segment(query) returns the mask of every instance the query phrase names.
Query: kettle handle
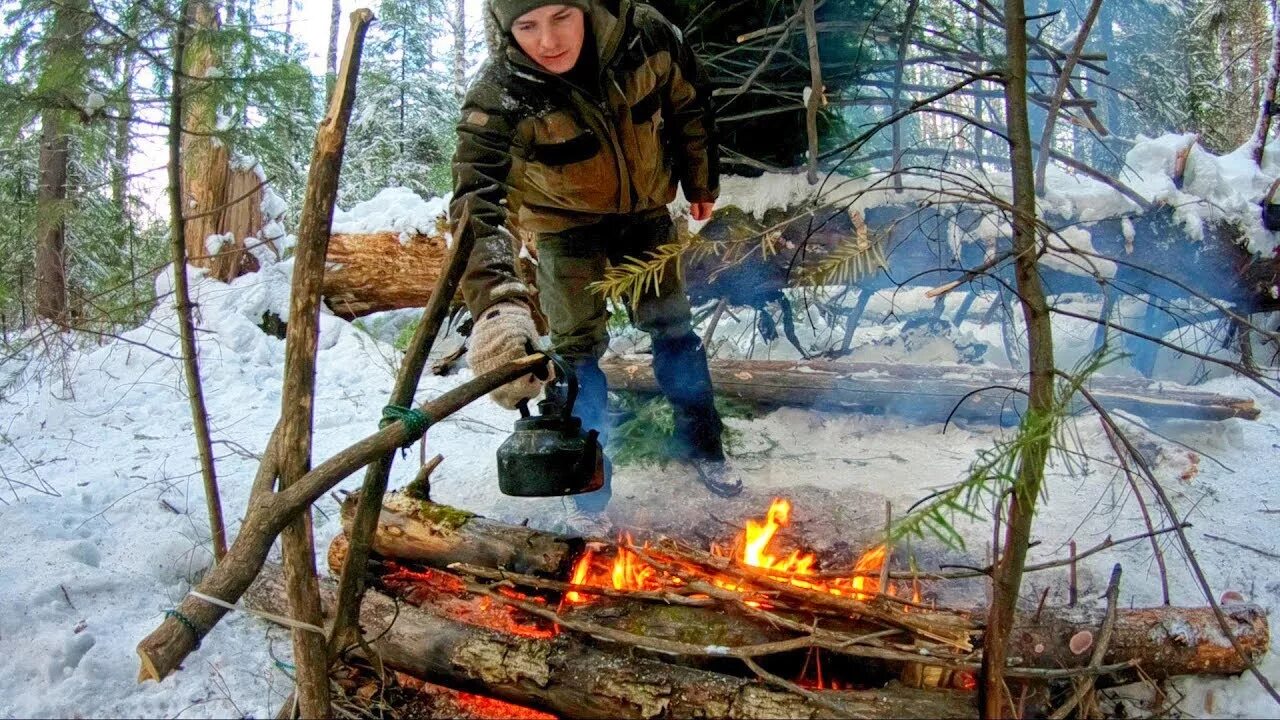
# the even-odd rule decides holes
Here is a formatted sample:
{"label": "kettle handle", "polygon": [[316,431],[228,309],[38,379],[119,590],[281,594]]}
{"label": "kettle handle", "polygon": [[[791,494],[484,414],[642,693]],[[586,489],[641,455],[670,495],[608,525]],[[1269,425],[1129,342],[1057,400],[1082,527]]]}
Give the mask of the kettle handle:
{"label": "kettle handle", "polygon": [[573,416],[572,412],[579,392],[579,385],[574,369],[562,357],[550,350],[543,351],[556,367],[559,377],[565,378],[568,388],[563,414],[565,420],[569,420]]}

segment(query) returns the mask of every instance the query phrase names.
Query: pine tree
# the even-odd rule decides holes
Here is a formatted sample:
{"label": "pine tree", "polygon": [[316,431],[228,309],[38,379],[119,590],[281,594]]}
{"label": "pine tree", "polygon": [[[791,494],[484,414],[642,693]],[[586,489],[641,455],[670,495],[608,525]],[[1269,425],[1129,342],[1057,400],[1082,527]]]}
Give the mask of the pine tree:
{"label": "pine tree", "polygon": [[386,0],[381,6],[379,24],[371,33],[348,145],[350,149],[343,169],[341,201],[348,204],[370,198],[385,187],[404,186],[424,196],[444,194],[450,186],[448,162],[453,150],[453,127],[459,107],[448,65],[438,60],[436,45],[453,41],[442,33],[449,10],[441,0],[414,2],[407,0]]}

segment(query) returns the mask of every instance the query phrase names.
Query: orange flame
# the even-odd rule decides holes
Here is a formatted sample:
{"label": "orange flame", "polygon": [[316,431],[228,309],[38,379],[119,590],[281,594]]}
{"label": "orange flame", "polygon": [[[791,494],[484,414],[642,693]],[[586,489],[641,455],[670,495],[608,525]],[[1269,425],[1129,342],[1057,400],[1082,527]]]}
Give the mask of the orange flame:
{"label": "orange flame", "polygon": [[[762,520],[748,519],[733,546],[738,552],[714,546],[711,553],[723,557],[733,557],[744,565],[768,570],[771,577],[803,588],[869,601],[882,592],[893,594],[893,587],[881,590],[879,575],[890,554],[884,545],[877,546],[860,557],[849,577],[819,578],[815,554],[795,550],[783,555],[776,542],[780,531],[791,523],[792,503],[779,497],[773,501]],[[611,560],[589,550],[579,558],[571,575],[571,584],[637,591],[654,591],[679,582],[665,577],[623,546]],[[591,602],[591,596],[571,590],[564,598],[566,603],[577,604]],[[739,584],[727,578],[711,578],[718,586],[734,590]],[[628,546],[633,542],[629,535],[619,540]],[[919,597],[918,587],[914,587],[914,597]]]}

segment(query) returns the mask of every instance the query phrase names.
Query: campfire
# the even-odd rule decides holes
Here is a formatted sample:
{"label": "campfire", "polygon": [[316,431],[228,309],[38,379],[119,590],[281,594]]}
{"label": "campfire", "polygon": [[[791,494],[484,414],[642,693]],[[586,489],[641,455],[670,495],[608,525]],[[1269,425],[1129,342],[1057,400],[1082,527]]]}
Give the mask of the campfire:
{"label": "campfire", "polygon": [[[580,539],[507,525],[394,493],[384,500],[361,618],[370,646],[390,669],[482,698],[457,700],[482,715],[483,698],[513,703],[561,716],[620,717],[766,716],[973,717],[984,608],[948,608],[920,596],[947,598],[945,574],[890,569],[894,555],[886,545],[871,547],[844,568],[827,567],[795,532],[792,502],[779,498],[716,543],[691,544],[681,537]],[[1207,608],[1066,608],[1041,605],[1017,619],[1007,678],[1027,690],[1028,702],[1059,703],[1082,677],[1105,683],[1182,674],[1237,673],[1246,669]],[[1255,658],[1266,652],[1269,640],[1266,614],[1253,605],[1229,606],[1237,637]],[[278,572],[264,576],[247,598],[250,605],[274,613],[284,607],[283,579]],[[341,534],[330,547],[329,566],[336,572],[346,560],[346,539]],[[354,515],[357,495],[343,505],[344,526]],[[1096,631],[1109,621],[1110,635]]]}
{"label": "campfire", "polygon": [[[886,545],[878,545],[862,555],[846,577],[825,577],[819,572],[817,555],[802,549],[793,549],[783,556],[777,546],[779,531],[790,524],[792,505],[787,499],[774,499],[762,520],[748,519],[743,530],[729,546],[713,544],[710,549],[712,556],[729,560],[746,567],[767,571],[768,577],[802,588],[862,600],[871,600],[881,593],[882,582],[888,595],[897,596],[903,589],[880,578],[888,566],[889,554]],[[585,552],[575,564],[571,577],[571,584],[625,590],[653,592],[685,584],[680,577],[660,572],[630,549],[635,543],[629,535],[622,535],[612,555],[592,550]],[[718,587],[728,590],[745,590],[744,583],[714,573],[709,579]],[[564,601],[573,604],[591,602],[594,596],[570,590]],[[913,602],[920,603],[919,583],[909,583]],[[757,607],[768,607],[768,600],[758,596],[747,602]],[[646,544],[643,550],[654,551]]]}

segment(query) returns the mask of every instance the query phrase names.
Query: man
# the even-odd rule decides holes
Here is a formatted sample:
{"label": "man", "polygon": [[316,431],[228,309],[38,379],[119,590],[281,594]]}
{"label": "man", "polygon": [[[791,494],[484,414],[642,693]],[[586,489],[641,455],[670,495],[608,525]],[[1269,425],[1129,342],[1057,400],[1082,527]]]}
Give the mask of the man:
{"label": "man", "polygon": [[[629,0],[488,0],[491,56],[465,98],[453,166],[454,194],[450,209],[456,232],[474,234],[474,247],[461,287],[474,320],[468,363],[479,374],[525,355],[538,336],[531,315],[530,292],[516,273],[512,238],[506,227],[511,212],[520,228],[536,233],[538,301],[549,322],[553,346],[574,368],[581,388],[574,413],[607,442],[606,380],[597,363],[608,345],[606,301],[587,286],[603,278],[606,268],[677,239],[667,206],[681,185],[696,220],[709,219],[718,194],[719,166],[710,96],[696,60],[677,29],[652,7]],[[676,411],[672,457],[691,462],[711,488],[723,490],[722,424],[714,406],[705,350],[692,330],[689,304],[679,272],[669,271],[658,285],[627,303],[632,321],[652,337],[655,376]],[[540,394],[542,381],[528,377],[493,392],[492,398],[507,409]],[[574,498],[584,512],[600,512],[611,498],[608,484],[602,491]]]}

